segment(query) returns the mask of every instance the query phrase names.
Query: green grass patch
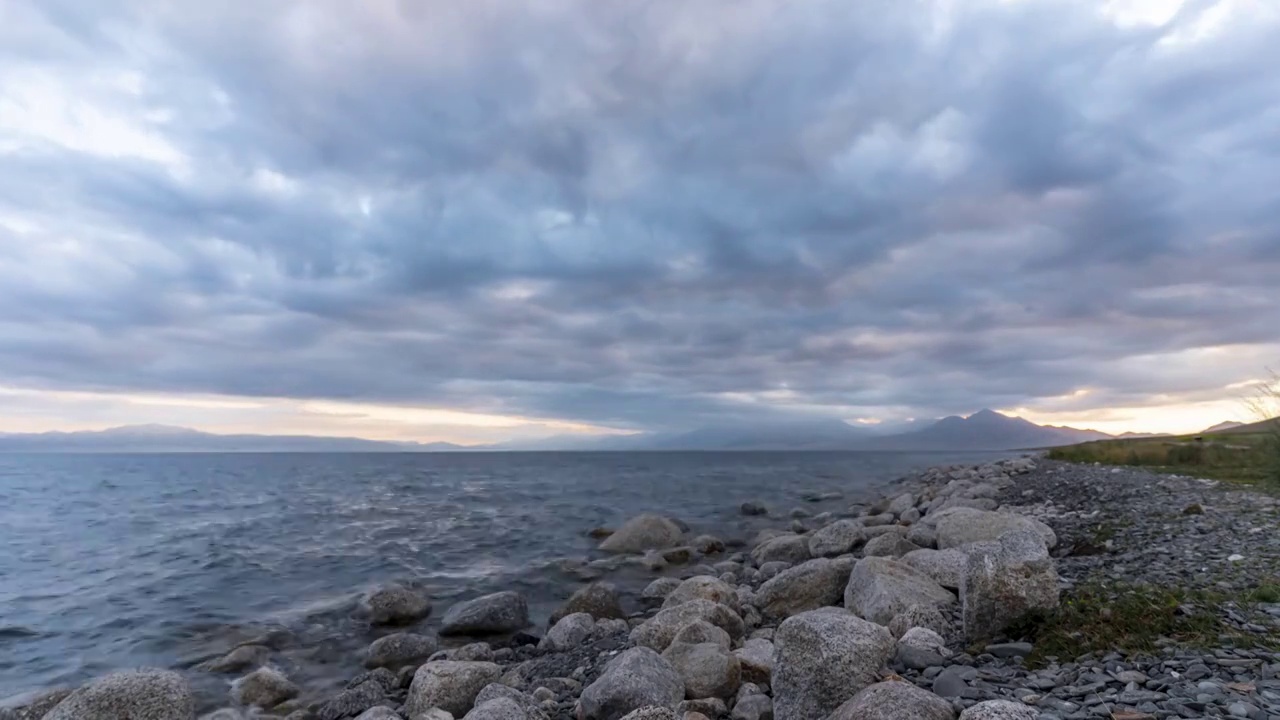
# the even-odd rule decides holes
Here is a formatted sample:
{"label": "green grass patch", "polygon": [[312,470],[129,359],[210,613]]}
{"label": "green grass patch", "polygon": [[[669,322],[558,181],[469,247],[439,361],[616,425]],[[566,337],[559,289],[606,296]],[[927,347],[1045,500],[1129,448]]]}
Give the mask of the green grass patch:
{"label": "green grass patch", "polygon": [[1051,459],[1077,463],[1143,467],[1154,471],[1181,474],[1253,485],[1267,485],[1280,489],[1280,440],[1273,433],[1261,432],[1250,434],[1169,437],[1096,441],[1052,449],[1046,455]]}

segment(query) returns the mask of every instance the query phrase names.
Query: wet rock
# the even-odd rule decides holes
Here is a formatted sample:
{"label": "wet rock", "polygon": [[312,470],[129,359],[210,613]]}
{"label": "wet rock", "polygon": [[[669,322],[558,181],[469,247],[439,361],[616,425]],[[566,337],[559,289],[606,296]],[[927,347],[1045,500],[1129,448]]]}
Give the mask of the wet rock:
{"label": "wet rock", "polygon": [[449,608],[442,620],[441,634],[452,635],[476,635],[510,633],[529,626],[528,606],[524,596],[517,592],[503,591],[458,603]]}
{"label": "wet rock", "polygon": [[663,607],[667,608],[697,599],[701,599],[724,605],[737,612],[739,608],[738,598],[736,589],[715,577],[707,576],[695,576],[685,580],[664,599]]}
{"label": "wet rock", "polygon": [[805,720],[825,717],[863,688],[875,682],[880,669],[893,655],[895,644],[886,629],[839,608],[827,608],[798,614],[782,622],[775,635],[776,660],[773,674],[774,712],[778,720]]}
{"label": "wet rock", "polygon": [[109,674],[73,691],[59,702],[44,716],[45,720],[118,720],[123,717],[132,720],[190,720],[194,715],[194,699],[187,683],[178,673],[149,669]]}
{"label": "wet rock", "polygon": [[385,701],[387,690],[383,684],[377,680],[370,679],[348,688],[321,705],[316,712],[316,719],[321,720],[338,720],[355,716]]}
{"label": "wet rock", "polygon": [[282,673],[272,668],[264,667],[256,670],[232,683],[231,696],[237,703],[248,706],[257,706],[265,709],[269,709],[297,696],[301,690]]}
{"label": "wet rock", "polygon": [[[495,653],[493,649],[488,643],[480,642],[475,642],[450,650],[449,655],[446,659],[458,661],[482,661],[486,662],[493,661]],[[513,641],[519,640],[522,635],[518,633],[513,639]]]}
{"label": "wet rock", "polygon": [[935,695],[906,682],[891,681],[873,684],[863,689],[831,713],[828,720],[955,720],[955,714],[950,703]]}
{"label": "wet rock", "polygon": [[768,509],[763,503],[751,501],[741,503],[740,508],[741,514],[748,516],[762,516],[768,514]]}
{"label": "wet rock", "polygon": [[808,539],[804,536],[793,534],[785,534],[770,539],[757,546],[752,552],[752,557],[758,565],[773,561],[780,561],[795,564],[809,560]]}
{"label": "wet rock", "polygon": [[704,620],[724,630],[732,638],[739,638],[745,633],[745,627],[741,617],[727,606],[702,599],[696,599],[688,602],[663,609],[654,616],[632,630],[631,639],[635,644],[659,651],[665,650],[683,626],[696,619]]}
{"label": "wet rock", "polygon": [[579,703],[581,720],[617,720],[640,708],[651,706],[671,707],[681,701],[685,695],[685,686],[681,677],[666,659],[652,650],[641,647],[627,650],[609,663],[604,672],[597,680],[583,690]]}
{"label": "wet rock", "polygon": [[886,558],[870,557],[858,561],[853,568],[844,595],[845,607],[864,618],[886,626],[896,615],[914,606],[941,607],[955,603],[956,597],[922,573],[908,565]]}
{"label": "wet rock", "polygon": [[652,581],[641,593],[641,599],[647,602],[659,604],[682,583],[678,578],[661,577]]}
{"label": "wet rock", "polygon": [[487,685],[497,682],[501,676],[501,668],[494,663],[463,661],[438,661],[425,664],[416,670],[405,704],[405,712],[410,718],[437,706],[458,718],[471,710],[476,696]]}
{"label": "wet rock", "polygon": [[703,555],[711,555],[720,553],[725,551],[726,547],[725,542],[716,536],[703,534],[696,537],[692,542],[692,546],[695,550]]}
{"label": "wet rock", "polygon": [[549,624],[553,625],[565,616],[576,613],[586,613],[597,619],[624,619],[628,616],[623,609],[617,587],[607,582],[595,582],[579,589],[551,615]]}
{"label": "wet rock", "polygon": [[594,633],[596,622],[590,614],[583,612],[578,612],[563,617],[551,628],[538,644],[538,649],[546,651],[565,651],[570,650],[586,641]]}
{"label": "wet rock", "polygon": [[367,668],[385,667],[394,669],[406,665],[424,661],[438,650],[438,640],[432,636],[407,633],[397,633],[377,639],[367,648],[364,664]]}
{"label": "wet rock", "polygon": [[755,603],[766,615],[776,618],[785,618],[798,613],[823,607],[837,605],[840,601],[853,567],[853,559],[834,559],[820,558],[807,561],[783,571],[761,585],[755,595]]}
{"label": "wet rock", "polygon": [[809,554],[813,557],[833,557],[849,553],[866,541],[865,528],[861,522],[849,519],[844,519],[835,522],[814,532],[810,537],[808,543]]}
{"label": "wet rock", "polygon": [[242,645],[232,650],[224,656],[202,664],[197,668],[207,672],[220,673],[238,672],[265,664],[270,656],[271,651],[268,647],[261,645]]}
{"label": "wet rock", "polygon": [[363,604],[370,616],[370,621],[377,625],[404,625],[416,622],[427,616],[432,608],[431,602],[425,594],[398,584],[388,584],[375,589],[365,596]]}
{"label": "wet rock", "polygon": [[683,532],[679,525],[670,519],[654,514],[643,514],[627,521],[612,535],[601,543],[600,549],[608,552],[636,554],[651,550],[661,550],[679,545]]}

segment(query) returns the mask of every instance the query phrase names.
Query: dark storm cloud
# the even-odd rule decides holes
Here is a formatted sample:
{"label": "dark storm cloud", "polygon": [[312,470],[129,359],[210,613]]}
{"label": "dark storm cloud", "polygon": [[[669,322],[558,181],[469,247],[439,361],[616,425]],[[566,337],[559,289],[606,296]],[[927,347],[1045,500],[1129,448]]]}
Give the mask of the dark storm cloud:
{"label": "dark storm cloud", "polygon": [[[1276,12],[1248,9],[1212,25],[1213,3],[1190,3],[1166,26],[1116,24],[1085,2],[842,3],[710,2],[399,3],[388,0],[206,7],[146,3],[19,3],[4,43],[0,107],[30,113],[38,90],[116,118],[162,145],[143,151],[136,136],[89,148],[0,121],[0,378],[30,387],[199,392],[418,403],[639,427],[689,426],[742,412],[895,412],[920,416],[1033,403],[1089,386],[1098,405],[1225,386],[1241,368],[1150,371],[1142,359],[1213,346],[1277,343],[1280,206],[1276,206],[1279,94],[1267,74],[1279,59]],[[135,78],[111,91],[112,72]]]}

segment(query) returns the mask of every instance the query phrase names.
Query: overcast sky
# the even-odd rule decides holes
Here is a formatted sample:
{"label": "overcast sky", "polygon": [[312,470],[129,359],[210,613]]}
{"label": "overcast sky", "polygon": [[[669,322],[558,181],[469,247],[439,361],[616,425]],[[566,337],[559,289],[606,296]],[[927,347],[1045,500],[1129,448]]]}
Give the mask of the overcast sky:
{"label": "overcast sky", "polygon": [[88,0],[7,0],[0,4],[0,432],[164,422],[221,431],[296,432],[469,442],[555,434],[665,430],[773,414],[880,422],[997,408],[1042,421],[1110,429],[1191,430],[1243,414],[1236,397],[1280,357],[1280,10],[1274,0],[708,0],[280,0],[207,3]]}

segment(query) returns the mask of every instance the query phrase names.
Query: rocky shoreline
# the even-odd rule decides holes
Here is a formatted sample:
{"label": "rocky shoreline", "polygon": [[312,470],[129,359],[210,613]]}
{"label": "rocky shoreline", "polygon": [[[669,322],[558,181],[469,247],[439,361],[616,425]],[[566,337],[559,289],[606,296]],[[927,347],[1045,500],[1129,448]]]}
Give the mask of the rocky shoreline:
{"label": "rocky shoreline", "polygon": [[[414,627],[435,611],[430,597],[411,587],[390,584],[368,594],[362,606],[369,623],[385,631],[353,665],[366,667],[340,692],[318,697],[295,685],[272,660],[288,638],[268,632],[191,671],[231,680],[225,707],[200,716],[209,720],[278,717],[294,720],[560,720],[788,720],[1069,718],[1280,717],[1280,657],[1270,639],[1280,631],[1279,539],[1273,531],[1278,503],[1269,496],[1188,478],[1019,458],[984,465],[936,468],[903,479],[879,502],[811,516],[804,508],[781,514],[749,500],[739,506],[745,523],[763,528],[746,548],[728,547],[720,538],[693,533],[676,519],[646,514],[598,535],[609,558],[582,565],[589,579],[623,566],[665,573],[632,598],[602,578],[580,588],[542,628],[532,628],[526,599],[511,591],[455,603],[444,611],[437,633]],[[0,720],[188,720],[198,711],[187,676],[173,671],[141,670],[108,675],[81,688],[48,692],[24,707],[0,712]]]}

